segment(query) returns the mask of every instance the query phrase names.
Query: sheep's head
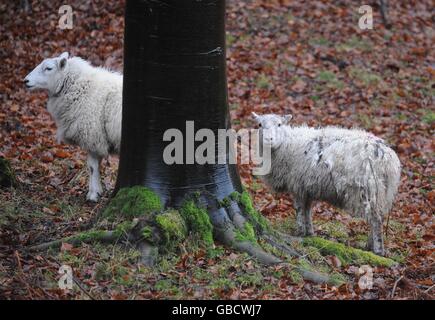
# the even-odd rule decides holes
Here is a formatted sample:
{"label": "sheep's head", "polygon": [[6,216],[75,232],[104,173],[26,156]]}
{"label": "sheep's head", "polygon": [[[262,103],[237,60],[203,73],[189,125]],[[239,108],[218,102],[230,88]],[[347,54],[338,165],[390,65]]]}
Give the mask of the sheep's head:
{"label": "sheep's head", "polygon": [[260,131],[260,136],[262,139],[263,144],[266,144],[273,148],[278,148],[284,140],[284,132],[281,127],[288,125],[293,116],[287,115],[282,116],[274,114],[269,114],[259,115],[254,112],[252,112],[253,117],[258,124]]}
{"label": "sheep's head", "polygon": [[61,89],[65,75],[67,67],[67,63],[69,55],[66,51],[59,56],[54,58],[49,58],[44,60],[31,72],[25,77],[24,82],[27,88],[31,90],[36,89],[45,89],[52,93],[56,93]]}

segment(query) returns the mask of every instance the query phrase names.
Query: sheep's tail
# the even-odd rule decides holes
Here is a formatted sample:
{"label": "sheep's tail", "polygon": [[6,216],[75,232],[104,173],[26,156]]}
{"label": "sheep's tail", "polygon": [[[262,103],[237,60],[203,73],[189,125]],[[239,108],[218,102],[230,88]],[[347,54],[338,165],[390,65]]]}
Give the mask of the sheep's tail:
{"label": "sheep's tail", "polygon": [[366,184],[367,188],[366,197],[366,213],[369,213],[367,211],[381,219],[391,210],[394,198],[397,192],[400,180],[400,173],[401,167],[400,162],[396,154],[393,150],[386,146],[379,150],[379,146],[376,147],[375,157],[368,157],[366,163]]}

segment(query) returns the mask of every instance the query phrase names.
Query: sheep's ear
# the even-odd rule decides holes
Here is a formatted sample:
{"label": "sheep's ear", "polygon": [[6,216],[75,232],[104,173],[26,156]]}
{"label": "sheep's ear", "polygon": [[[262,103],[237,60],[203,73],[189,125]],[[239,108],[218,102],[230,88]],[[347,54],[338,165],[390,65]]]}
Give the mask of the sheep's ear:
{"label": "sheep's ear", "polygon": [[60,70],[64,69],[65,65],[66,67],[67,59],[65,58],[61,58],[58,64],[59,65],[59,69],[62,69]]}
{"label": "sheep's ear", "polygon": [[64,52],[58,57],[62,59],[63,58],[68,59],[69,57],[69,53],[68,52]]}
{"label": "sheep's ear", "polygon": [[291,114],[286,114],[288,115],[284,115],[285,124],[291,123],[290,122],[293,117]]}
{"label": "sheep's ear", "polygon": [[256,121],[259,121],[260,116],[254,112],[251,112],[251,113],[253,117]]}
{"label": "sheep's ear", "polygon": [[59,69],[61,69],[61,70],[66,66],[67,60],[69,56],[69,53],[67,52],[62,53],[59,57],[59,59],[60,59],[58,63]]}

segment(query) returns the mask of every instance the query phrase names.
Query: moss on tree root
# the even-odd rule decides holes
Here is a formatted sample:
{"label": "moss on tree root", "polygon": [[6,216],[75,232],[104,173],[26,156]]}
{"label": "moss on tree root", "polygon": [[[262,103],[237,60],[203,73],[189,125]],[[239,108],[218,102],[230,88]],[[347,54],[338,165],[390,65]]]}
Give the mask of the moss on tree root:
{"label": "moss on tree root", "polygon": [[251,224],[255,226],[260,232],[269,231],[270,227],[268,222],[254,207],[251,197],[245,189],[242,193],[237,192],[233,192],[228,198],[222,200],[221,202],[223,206],[229,206],[231,200],[235,201],[243,208],[247,218],[250,220]]}
{"label": "moss on tree root", "polygon": [[247,241],[253,244],[257,244],[257,236],[253,226],[249,221],[245,222],[242,229],[237,229],[236,231],[236,235],[235,239],[238,241]]}
{"label": "moss on tree root", "polygon": [[[124,242],[135,243],[143,255],[144,261],[154,261],[154,253],[158,250],[164,253],[173,251],[190,236],[197,240],[196,242],[209,251],[213,251],[214,245],[214,236],[219,236],[219,227],[214,228],[212,221],[207,210],[199,204],[200,194],[186,199],[179,209],[164,209],[158,195],[148,188],[141,186],[120,189],[116,196],[112,199],[102,214],[102,219],[95,229],[77,234],[73,236],[41,245],[32,248],[38,250],[59,246],[63,242],[68,242],[74,244],[94,242]],[[219,202],[221,206],[227,208],[228,217],[233,224],[223,231],[223,238],[224,243],[257,258],[261,262],[266,264],[287,263],[289,257],[300,257],[300,255],[285,238],[272,230],[267,220],[254,208],[249,193],[245,191],[241,193],[235,192]],[[345,264],[351,263],[390,266],[394,264],[393,260],[377,256],[370,252],[347,247],[341,244],[315,237],[310,237],[300,240],[303,245],[317,248],[321,254],[334,254]],[[334,274],[330,275],[317,272],[307,261],[301,258],[293,270],[303,278],[319,283],[326,283],[337,286],[345,281],[341,275]],[[296,273],[291,276],[297,278]]]}
{"label": "moss on tree root", "polygon": [[83,243],[91,243],[98,242],[111,243],[116,242],[119,238],[120,233],[116,233],[115,231],[99,230],[91,230],[79,233],[73,236],[40,244],[31,246],[28,249],[31,251],[39,251],[49,249],[51,248],[54,249],[61,247],[62,243],[68,243],[74,245],[79,245]]}
{"label": "moss on tree root", "polygon": [[104,217],[110,220],[116,220],[121,217],[128,219],[141,216],[148,215],[154,212],[161,212],[163,209],[159,196],[150,189],[142,186],[132,186],[134,187],[120,189],[114,198],[109,203],[103,213],[103,217]]}
{"label": "moss on tree root", "polygon": [[[178,211],[172,209],[164,212],[155,216],[155,221],[159,228],[163,237],[162,243],[166,249],[172,249],[174,248],[187,237],[188,231],[185,221]],[[147,234],[150,226],[145,226],[141,232]]]}
{"label": "moss on tree root", "polygon": [[311,246],[317,248],[322,254],[327,255],[335,255],[344,265],[353,264],[368,264],[374,266],[383,266],[390,267],[397,263],[394,260],[377,255],[371,252],[366,251],[359,249],[350,247],[343,244],[317,237],[307,237],[303,238],[302,242],[304,246]]}
{"label": "moss on tree root", "polygon": [[120,189],[116,195],[110,202],[101,216],[111,222],[121,219],[128,219],[137,218],[144,219],[145,223],[141,230],[143,239],[160,248],[166,251],[172,250],[191,233],[198,238],[199,242],[207,248],[211,248],[214,244],[213,235],[213,227],[210,221],[207,211],[199,206],[194,199],[186,200],[178,210],[174,209],[164,210],[158,195],[150,189],[142,186],[135,186],[133,187]]}
{"label": "moss on tree root", "polygon": [[213,226],[210,220],[208,213],[205,209],[200,207],[196,204],[194,200],[186,200],[180,209],[180,213],[185,220],[187,224],[189,229],[194,233],[203,244],[206,248],[210,248],[214,245],[213,232]]}

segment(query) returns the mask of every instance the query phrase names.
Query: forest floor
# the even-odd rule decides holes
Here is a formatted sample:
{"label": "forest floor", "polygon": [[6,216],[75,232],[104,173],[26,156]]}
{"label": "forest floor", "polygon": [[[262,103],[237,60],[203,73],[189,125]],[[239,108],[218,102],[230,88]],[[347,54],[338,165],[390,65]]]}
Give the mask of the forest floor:
{"label": "forest floor", "polygon": [[[358,287],[358,265],[343,265],[333,256],[320,257],[308,252],[312,260],[321,260],[323,268],[344,274],[348,282],[339,288],[302,281],[282,267],[263,267],[245,255],[223,248],[212,258],[190,243],[176,255],[164,257],[155,270],[138,265],[138,252],[115,245],[108,246],[85,244],[75,247],[65,244],[58,250],[30,254],[26,246],[74,234],[104,207],[116,178],[117,158],[104,161],[103,177],[106,195],[97,205],[86,202],[87,180],[84,153],[74,147],[55,144],[55,125],[46,110],[46,94],[26,91],[21,80],[43,59],[66,51],[89,60],[93,63],[122,71],[123,47],[124,1],[75,1],[73,7],[75,17],[73,30],[61,30],[57,27],[62,0],[45,2],[32,1],[32,10],[27,12],[20,8],[18,0],[0,3],[0,155],[10,160],[19,181],[19,187],[0,190],[0,299],[104,299],[177,298],[306,299],[431,299],[435,296],[434,233],[434,178],[435,80],[434,32],[431,0],[391,1],[388,15],[392,28],[387,30],[382,23],[378,7],[374,5],[374,29],[360,31],[358,7],[351,1],[228,1],[227,20],[227,44],[229,95],[232,120],[234,128],[253,127],[250,113],[292,113],[294,124],[354,126],[363,128],[385,139],[399,155],[403,168],[399,193],[385,227],[387,255],[401,263],[397,268],[373,268],[373,289],[365,290]],[[324,204],[317,204],[314,209],[315,234],[356,247],[363,247],[368,229],[365,222]],[[253,197],[256,208],[276,226],[289,232],[294,228],[295,215],[290,196],[271,194],[258,178],[252,177],[250,166],[239,166],[244,184]],[[65,291],[58,288],[59,267],[66,264],[73,268],[75,285],[73,290]]]}

